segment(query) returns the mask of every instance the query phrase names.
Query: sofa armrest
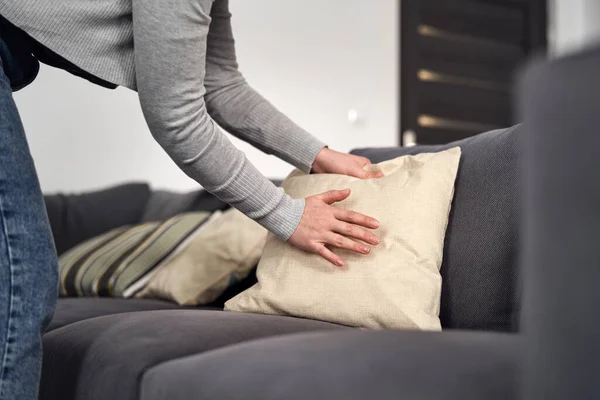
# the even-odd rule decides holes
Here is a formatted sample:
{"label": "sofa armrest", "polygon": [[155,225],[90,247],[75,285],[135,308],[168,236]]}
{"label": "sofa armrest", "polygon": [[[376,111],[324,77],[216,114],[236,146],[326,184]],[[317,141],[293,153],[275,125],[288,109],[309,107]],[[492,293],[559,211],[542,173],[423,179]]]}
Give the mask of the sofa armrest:
{"label": "sofa armrest", "polygon": [[600,399],[600,385],[598,381],[598,369],[600,354],[600,314],[597,309],[600,299],[600,254],[598,245],[600,234],[600,112],[600,80],[597,75],[600,68],[600,47],[549,62],[537,63],[530,67],[520,87],[521,111],[527,124],[526,147],[526,171],[525,190],[523,288],[524,297],[522,321],[525,344],[523,399]]}

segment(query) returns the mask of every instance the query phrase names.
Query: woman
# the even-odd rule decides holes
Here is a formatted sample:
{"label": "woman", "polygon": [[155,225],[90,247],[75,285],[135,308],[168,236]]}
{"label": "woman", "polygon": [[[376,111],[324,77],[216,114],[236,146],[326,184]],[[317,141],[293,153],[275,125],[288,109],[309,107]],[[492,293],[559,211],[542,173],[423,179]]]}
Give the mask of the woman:
{"label": "woman", "polygon": [[317,253],[335,265],[342,266],[344,261],[328,249],[329,245],[365,254],[370,251],[366,243],[377,245],[378,237],[364,228],[378,228],[378,221],[363,215],[334,208],[330,204],[347,198],[350,191],[333,191],[303,199],[292,199],[259,173],[241,151],[237,150],[219,130],[215,121],[233,134],[307,172],[346,174],[360,178],[379,177],[362,169],[370,162],[363,158],[335,152],[294,124],[248,86],[238,71],[227,0],[117,0],[95,1],[78,0],[43,2],[35,0],[0,0],[0,51],[2,66],[0,88],[0,269],[1,288],[0,293],[0,399],[36,399],[41,354],[40,335],[52,314],[56,296],[57,262],[39,185],[12,93],[34,80],[39,67],[38,60],[64,69],[106,87],[124,86],[138,92],[143,112],[153,136],[183,171],[209,191],[255,220],[280,238],[306,251]]}

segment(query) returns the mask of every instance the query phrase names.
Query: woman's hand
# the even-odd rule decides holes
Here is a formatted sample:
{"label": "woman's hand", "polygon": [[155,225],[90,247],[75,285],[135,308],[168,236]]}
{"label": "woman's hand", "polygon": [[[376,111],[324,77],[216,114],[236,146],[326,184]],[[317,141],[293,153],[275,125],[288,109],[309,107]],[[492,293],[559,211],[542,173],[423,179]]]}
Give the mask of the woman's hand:
{"label": "woman's hand", "polygon": [[322,194],[312,196],[307,198],[304,213],[299,225],[289,240],[289,243],[303,250],[318,254],[333,264],[342,267],[345,261],[326,247],[328,245],[352,251],[361,254],[369,254],[370,247],[352,239],[357,239],[363,242],[375,245],[379,244],[379,238],[375,235],[362,227],[374,229],[379,228],[379,221],[356,212],[333,207],[332,204],[346,199],[350,194],[350,189],[329,191]]}
{"label": "woman's hand", "polygon": [[362,168],[372,163],[367,158],[339,152],[324,147],[318,154],[313,164],[312,172],[317,173],[327,173],[347,175],[362,179],[379,178],[383,177],[382,172],[367,171]]}

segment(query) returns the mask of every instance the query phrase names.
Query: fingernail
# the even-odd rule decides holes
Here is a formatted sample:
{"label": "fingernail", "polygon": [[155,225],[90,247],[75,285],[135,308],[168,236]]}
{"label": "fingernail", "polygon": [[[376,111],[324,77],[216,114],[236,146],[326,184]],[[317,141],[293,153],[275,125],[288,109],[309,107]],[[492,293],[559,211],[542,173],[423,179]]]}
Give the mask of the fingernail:
{"label": "fingernail", "polygon": [[337,265],[341,267],[344,266],[344,261],[340,259],[341,260],[337,260],[336,263]]}
{"label": "fingernail", "polygon": [[362,250],[364,253],[368,253],[370,252],[370,248],[369,248],[365,246],[363,248],[362,246]]}
{"label": "fingernail", "polygon": [[378,238],[375,238],[373,241],[374,244],[377,245],[381,242],[380,241]]}
{"label": "fingernail", "polygon": [[373,221],[371,224],[372,227],[377,228],[379,227],[379,222],[377,221]]}

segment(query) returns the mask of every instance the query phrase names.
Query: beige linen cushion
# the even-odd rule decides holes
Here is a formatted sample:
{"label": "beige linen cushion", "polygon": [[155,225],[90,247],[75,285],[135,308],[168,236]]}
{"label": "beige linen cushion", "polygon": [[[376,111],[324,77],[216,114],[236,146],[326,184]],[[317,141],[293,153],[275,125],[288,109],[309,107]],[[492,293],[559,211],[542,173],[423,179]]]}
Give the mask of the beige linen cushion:
{"label": "beige linen cushion", "polygon": [[207,304],[217,299],[231,283],[245,278],[258,263],[267,237],[267,231],[257,223],[233,208],[225,212],[217,218],[212,219],[179,250],[151,273],[143,284],[144,288],[134,296],[140,298],[155,298],[169,300],[182,305],[200,305]]}
{"label": "beige linen cushion", "polygon": [[442,260],[444,239],[454,190],[454,185],[460,158],[460,147],[441,152],[399,157],[370,167],[384,172],[383,179],[363,180],[341,175],[308,175],[296,170],[282,183],[286,192],[295,198],[302,198],[334,189],[351,188],[350,197],[334,206],[355,211],[374,217],[380,221],[381,227],[374,231],[380,238],[380,244],[365,256],[338,249],[332,250],[346,261],[346,267],[336,267],[317,255],[302,251],[270,234],[257,270],[258,283],[227,302],[224,309],[231,311],[287,315],[327,321],[351,326],[371,328],[409,328],[429,330],[441,330],[439,315],[441,288],[441,276],[439,270]]}

